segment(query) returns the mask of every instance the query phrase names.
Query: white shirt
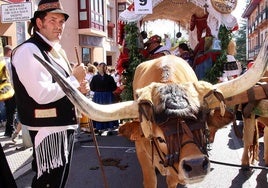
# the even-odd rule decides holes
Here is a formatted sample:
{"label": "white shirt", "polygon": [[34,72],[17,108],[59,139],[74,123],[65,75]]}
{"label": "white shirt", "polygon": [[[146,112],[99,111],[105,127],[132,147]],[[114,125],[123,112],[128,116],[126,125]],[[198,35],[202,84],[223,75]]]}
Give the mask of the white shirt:
{"label": "white shirt", "polygon": [[[47,70],[38,60],[34,58],[33,53],[43,58],[42,54],[38,47],[32,43],[25,43],[16,49],[16,50],[12,58],[12,63],[15,68],[20,81],[21,81],[30,97],[32,97],[37,103],[42,104],[47,104],[58,100],[65,96],[65,94],[61,88],[56,82],[52,83],[52,76]],[[68,72],[69,72],[67,64],[63,57],[59,55],[59,57],[53,59],[57,62]],[[67,81],[77,88],[79,87],[79,83],[74,76],[68,76]],[[61,49],[58,43],[53,44],[46,39],[40,34],[39,34],[47,43],[53,46],[53,50],[57,52]],[[37,130],[41,127],[28,127],[29,130]],[[51,55],[50,53],[47,55]],[[74,126],[77,127],[77,125]]]}
{"label": "white shirt", "polygon": [[171,40],[168,38],[166,38],[165,41],[165,45],[159,48],[159,49],[154,52],[155,53],[157,53],[163,51],[169,51],[171,47]]}
{"label": "white shirt", "polygon": [[[31,98],[32,97],[38,104],[47,104],[58,100],[65,96],[65,94],[61,88],[57,83],[52,83],[52,76],[40,62],[34,58],[33,53],[43,58],[42,54],[37,46],[31,43],[26,43],[17,48],[14,55],[12,58],[12,63],[15,68],[19,78]],[[73,75],[67,78],[68,82],[72,84],[76,87],[79,87],[79,83]],[[61,63],[61,65],[66,69],[67,64],[64,66],[65,61],[56,61]],[[46,40],[46,42],[54,46],[54,45]]]}

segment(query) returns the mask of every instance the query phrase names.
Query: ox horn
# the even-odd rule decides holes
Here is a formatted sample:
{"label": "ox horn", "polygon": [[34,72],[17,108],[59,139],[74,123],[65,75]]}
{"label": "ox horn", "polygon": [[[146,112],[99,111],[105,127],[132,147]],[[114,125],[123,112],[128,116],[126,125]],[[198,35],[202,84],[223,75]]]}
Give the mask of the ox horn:
{"label": "ox horn", "polygon": [[219,83],[214,85],[215,88],[221,91],[225,99],[226,98],[231,97],[236,95],[247,90],[256,84],[260,79],[263,75],[265,73],[268,62],[268,36],[267,36],[257,57],[253,66],[242,75],[230,81],[226,82]]}
{"label": "ox horn", "polygon": [[93,102],[82,94],[79,90],[70,84],[68,82],[64,76],[49,63],[45,60],[39,57],[38,55],[34,54],[34,57],[46,68],[61,87],[66,94],[66,95],[69,99],[79,110],[81,112],[93,120],[98,121],[102,121],[102,122],[122,119],[137,118],[138,116],[138,104],[134,101],[130,101],[113,104],[105,105],[101,105]]}

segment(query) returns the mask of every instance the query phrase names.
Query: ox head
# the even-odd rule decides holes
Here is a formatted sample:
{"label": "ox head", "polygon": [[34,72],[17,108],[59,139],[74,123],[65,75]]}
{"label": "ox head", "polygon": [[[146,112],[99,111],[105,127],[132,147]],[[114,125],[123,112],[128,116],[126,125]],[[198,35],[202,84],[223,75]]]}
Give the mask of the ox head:
{"label": "ox head", "polygon": [[205,121],[205,116],[198,100],[192,95],[195,95],[191,84],[184,85],[173,83],[166,84],[162,83],[152,83],[147,87],[137,90],[137,100],[139,105],[140,123],[144,136],[151,139],[153,150],[157,150],[160,157],[160,162],[166,167],[171,167],[171,172],[177,173],[180,184],[187,183],[191,183],[199,181],[203,179],[205,175],[209,173],[210,169],[210,164],[207,155],[207,131]]}
{"label": "ox head", "polygon": [[[121,119],[140,118],[142,130],[145,137],[157,139],[157,144],[164,155],[163,165],[168,166],[175,166],[178,171],[178,177],[181,183],[192,183],[203,179],[210,169],[210,164],[206,154],[206,147],[207,139],[206,132],[207,110],[219,107],[223,108],[223,101],[218,99],[219,94],[224,99],[240,93],[252,87],[260,78],[266,69],[268,61],[268,37],[267,37],[255,63],[251,69],[241,76],[233,80],[215,85],[202,81],[198,81],[193,72],[188,72],[192,69],[180,58],[173,56],[165,56],[147,63],[154,64],[158,61],[166,62],[164,79],[168,81],[161,83],[155,83],[149,82],[141,87],[134,87],[136,94],[136,100],[108,105],[101,105],[94,103],[83,95],[75,88],[67,82],[65,78],[59,73],[49,64],[35,55],[36,58],[45,66],[62,88],[68,97],[77,108],[83,113],[92,119],[98,121],[108,121]],[[172,81],[171,75],[175,72],[171,66],[180,66],[180,76],[184,77],[182,81]],[[191,78],[187,80],[187,74],[193,74]],[[146,61],[138,66],[146,66]],[[140,72],[146,73],[145,70]],[[153,75],[148,76],[153,78]]]}

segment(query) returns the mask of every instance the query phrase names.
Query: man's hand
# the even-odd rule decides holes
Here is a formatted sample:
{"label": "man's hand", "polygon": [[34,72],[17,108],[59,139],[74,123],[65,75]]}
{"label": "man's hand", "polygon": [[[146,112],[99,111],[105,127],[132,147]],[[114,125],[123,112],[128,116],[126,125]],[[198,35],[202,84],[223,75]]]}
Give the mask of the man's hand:
{"label": "man's hand", "polygon": [[87,94],[90,90],[88,81],[85,79],[81,82],[80,83],[80,87],[78,88],[81,93],[83,94]]}
{"label": "man's hand", "polygon": [[82,62],[80,65],[78,65],[76,64],[73,68],[72,73],[73,75],[78,81],[80,84],[83,80],[84,81],[86,74],[86,68]]}

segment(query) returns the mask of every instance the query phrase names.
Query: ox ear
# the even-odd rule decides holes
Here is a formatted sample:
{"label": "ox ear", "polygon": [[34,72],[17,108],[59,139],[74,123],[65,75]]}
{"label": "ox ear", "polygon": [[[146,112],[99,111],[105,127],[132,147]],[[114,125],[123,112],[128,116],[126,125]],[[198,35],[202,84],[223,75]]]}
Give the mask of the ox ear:
{"label": "ox ear", "polygon": [[151,84],[140,89],[137,89],[136,92],[136,97],[139,104],[142,101],[151,101],[149,102],[153,103],[152,100],[152,93],[154,92],[152,92],[154,88],[158,87],[160,85],[164,85],[161,83],[152,82]]}

